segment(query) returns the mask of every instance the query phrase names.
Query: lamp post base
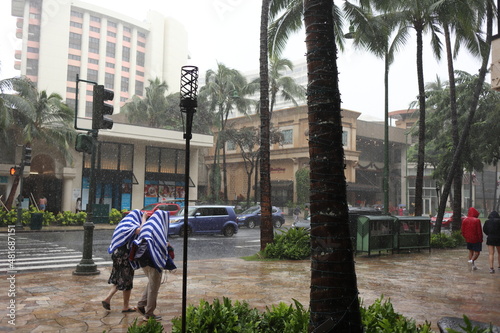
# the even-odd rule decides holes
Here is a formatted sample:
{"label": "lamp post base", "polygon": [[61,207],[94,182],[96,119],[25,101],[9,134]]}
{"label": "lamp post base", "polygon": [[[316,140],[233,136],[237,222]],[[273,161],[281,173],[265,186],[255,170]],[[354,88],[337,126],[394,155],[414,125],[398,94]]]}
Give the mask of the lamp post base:
{"label": "lamp post base", "polygon": [[101,273],[98,269],[97,271],[97,266],[91,259],[92,263],[86,263],[82,262],[84,261],[83,259],[81,263],[77,265],[76,269],[73,273],[73,275],[97,275]]}

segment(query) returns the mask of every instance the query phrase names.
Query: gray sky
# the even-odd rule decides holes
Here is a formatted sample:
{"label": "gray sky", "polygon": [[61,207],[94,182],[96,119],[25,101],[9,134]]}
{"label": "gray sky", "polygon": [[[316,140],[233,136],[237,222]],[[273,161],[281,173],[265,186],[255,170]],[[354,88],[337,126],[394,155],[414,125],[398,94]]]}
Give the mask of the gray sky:
{"label": "gray sky", "polygon": [[[155,10],[166,16],[173,17],[184,25],[188,31],[189,49],[192,58],[189,64],[200,67],[200,74],[216,66],[217,61],[243,72],[259,69],[259,37],[261,2],[257,0],[143,0],[139,1],[125,0],[86,0],[86,1],[124,14],[141,21],[145,19],[148,10]],[[339,81],[344,108],[361,112],[364,118],[383,119],[384,101],[383,61],[364,51],[354,49],[348,44],[344,53],[339,54],[338,65],[340,74]],[[415,44],[411,39],[403,52],[399,53],[390,71],[389,111],[405,109],[418,95],[416,69]],[[2,63],[0,79],[19,75],[13,68],[14,58],[14,50],[20,44],[15,37],[15,19],[10,16],[11,0],[0,0],[0,59]],[[430,52],[430,46],[428,42],[424,44],[424,58],[425,82],[435,81],[438,74],[442,80],[447,80],[446,61],[437,62]],[[304,59],[306,50],[304,40],[306,35],[302,32],[292,37],[284,54],[285,58],[294,61]],[[454,68],[474,74],[478,72],[480,61],[464,53],[459,58]],[[70,0],[49,0],[56,2],[60,1],[65,2]]]}

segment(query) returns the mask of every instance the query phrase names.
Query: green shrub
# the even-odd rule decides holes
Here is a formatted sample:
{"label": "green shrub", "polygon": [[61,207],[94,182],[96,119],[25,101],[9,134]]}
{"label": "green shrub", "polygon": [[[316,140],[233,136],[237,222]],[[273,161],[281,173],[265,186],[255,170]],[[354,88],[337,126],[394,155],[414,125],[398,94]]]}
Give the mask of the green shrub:
{"label": "green shrub", "polygon": [[[231,332],[249,333],[260,332],[258,329],[260,322],[260,315],[256,309],[250,309],[248,303],[236,301],[233,304],[230,299],[224,297],[222,303],[216,298],[211,305],[206,300],[201,300],[198,307],[191,305],[186,309],[186,332],[196,333],[203,332],[220,332],[218,333]],[[177,317],[171,320],[173,324],[172,333],[182,332],[182,323],[181,318]]]}
{"label": "green shrub", "polygon": [[275,234],[273,243],[267,245],[263,252],[265,258],[270,258],[283,259],[302,260],[310,257],[311,251],[309,231],[302,228],[291,228],[286,231],[279,230],[280,234]]}
{"label": "green shrub", "polygon": [[308,328],[310,313],[303,308],[301,303],[294,299],[295,309],[292,304],[288,306],[282,302],[277,306],[273,305],[270,310],[267,306],[265,312],[263,313],[259,327],[260,328],[259,332],[273,332],[286,333],[307,332]]}
{"label": "green shrub", "polygon": [[459,246],[461,246],[465,244],[465,240],[462,235],[460,231],[454,231],[451,235],[443,234],[444,233],[435,234],[431,234],[431,247],[434,248],[455,248]]}
{"label": "green shrub", "polygon": [[108,223],[113,224],[117,224],[121,221],[122,217],[122,212],[114,208],[112,208],[109,215],[110,222]]}
{"label": "green shrub", "polygon": [[141,325],[137,325],[137,319],[135,319],[132,325],[128,328],[127,332],[130,333],[160,333],[164,331],[163,325],[159,322],[157,321],[153,318],[149,318],[147,322]]}
{"label": "green shrub", "polygon": [[363,326],[366,333],[413,333],[419,332],[424,333],[433,332],[430,327],[430,323],[427,322],[423,325],[417,325],[413,319],[409,319],[394,311],[392,303],[388,300],[384,300],[383,296],[378,299],[371,305],[368,308],[360,307]]}

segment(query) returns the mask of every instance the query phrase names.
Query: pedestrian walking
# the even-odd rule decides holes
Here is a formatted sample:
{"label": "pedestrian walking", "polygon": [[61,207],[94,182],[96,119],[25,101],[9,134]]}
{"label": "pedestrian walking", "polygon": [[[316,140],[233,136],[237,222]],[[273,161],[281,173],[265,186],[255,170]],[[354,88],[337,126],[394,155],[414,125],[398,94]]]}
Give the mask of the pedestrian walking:
{"label": "pedestrian walking", "polygon": [[134,270],[130,264],[129,260],[129,256],[133,240],[139,235],[141,226],[144,222],[143,216],[146,216],[139,210],[134,210],[121,220],[115,229],[112,238],[111,243],[108,249],[108,253],[112,254],[113,267],[107,283],[112,285],[107,296],[102,302],[103,307],[107,310],[111,310],[111,300],[115,293],[119,290],[123,292],[123,302],[122,313],[134,312],[138,309],[129,306],[130,297],[133,286]]}
{"label": "pedestrian walking", "polygon": [[488,220],[484,223],[483,230],[487,236],[486,245],[488,246],[489,258],[490,269],[490,273],[495,273],[494,266],[494,261],[495,247],[497,252],[498,268],[500,271],[500,216],[497,211],[493,211],[488,215]]}
{"label": "pedestrian walking", "polygon": [[479,213],[474,207],[470,207],[468,211],[468,216],[463,220],[461,228],[461,232],[467,243],[467,248],[469,252],[468,258],[469,270],[476,270],[478,269],[475,264],[475,262],[479,256],[482,250],[483,234],[482,230],[481,223],[478,217]]}
{"label": "pedestrian walking", "polygon": [[131,264],[134,269],[142,268],[145,274],[148,279],[148,283],[137,306],[138,311],[144,315],[143,320],[147,321],[150,317],[156,320],[161,320],[161,316],[154,314],[157,304],[157,299],[162,278],[163,269],[172,270],[176,269],[175,265],[169,254],[170,243],[168,241],[169,213],[158,209],[143,225],[140,233],[137,239],[133,242],[137,247],[137,251]]}
{"label": "pedestrian walking", "polygon": [[293,213],[294,219],[294,223],[299,222],[299,216],[301,212],[300,208],[298,206],[294,209]]}

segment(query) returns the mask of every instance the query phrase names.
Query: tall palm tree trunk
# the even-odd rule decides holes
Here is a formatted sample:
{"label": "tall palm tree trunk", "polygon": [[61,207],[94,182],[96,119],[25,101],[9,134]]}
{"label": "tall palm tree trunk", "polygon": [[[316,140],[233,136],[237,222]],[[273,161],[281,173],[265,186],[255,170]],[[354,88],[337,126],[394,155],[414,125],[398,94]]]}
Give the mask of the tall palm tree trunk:
{"label": "tall palm tree trunk", "polygon": [[362,332],[357,285],[349,227],[348,209],[346,195],[346,182],[344,172],[344,153],[342,143],[341,100],[338,84],[337,51],[335,42],[331,0],[304,0],[304,20],[306,35],[308,79],[307,97],[309,112],[309,127],[310,139],[309,143],[310,163],[311,213],[312,217],[311,228],[311,290],[310,303],[311,317],[309,331],[317,329],[326,332]]}
{"label": "tall palm tree trunk", "polygon": [[262,5],[260,33],[260,91],[261,117],[260,167],[261,209],[261,250],[264,250],[268,243],[272,243],[274,238],[274,232],[272,222],[271,210],[272,205],[271,200],[270,167],[270,122],[269,99],[269,80],[268,57],[268,46],[267,31],[269,15],[270,0],[263,0]]}
{"label": "tall palm tree trunk", "polygon": [[424,176],[425,154],[425,132],[426,104],[425,89],[423,67],[423,34],[422,29],[417,29],[417,66],[418,84],[419,94],[418,98],[419,102],[419,124],[418,147],[418,153],[417,168],[415,186],[415,208],[414,212],[415,216],[421,216],[423,212],[423,190]]}
{"label": "tall palm tree trunk", "polygon": [[482,51],[482,63],[474,91],[474,93],[466,123],[462,131],[457,148],[454,153],[452,163],[443,188],[443,192],[440,199],[439,211],[444,211],[446,204],[446,199],[450,193],[451,185],[460,164],[462,150],[469,135],[471,124],[472,124],[479,101],[480,95],[488,68],[490,50],[491,48],[492,30],[493,10],[490,4],[488,2],[487,7],[486,32],[486,41],[484,49]]}

